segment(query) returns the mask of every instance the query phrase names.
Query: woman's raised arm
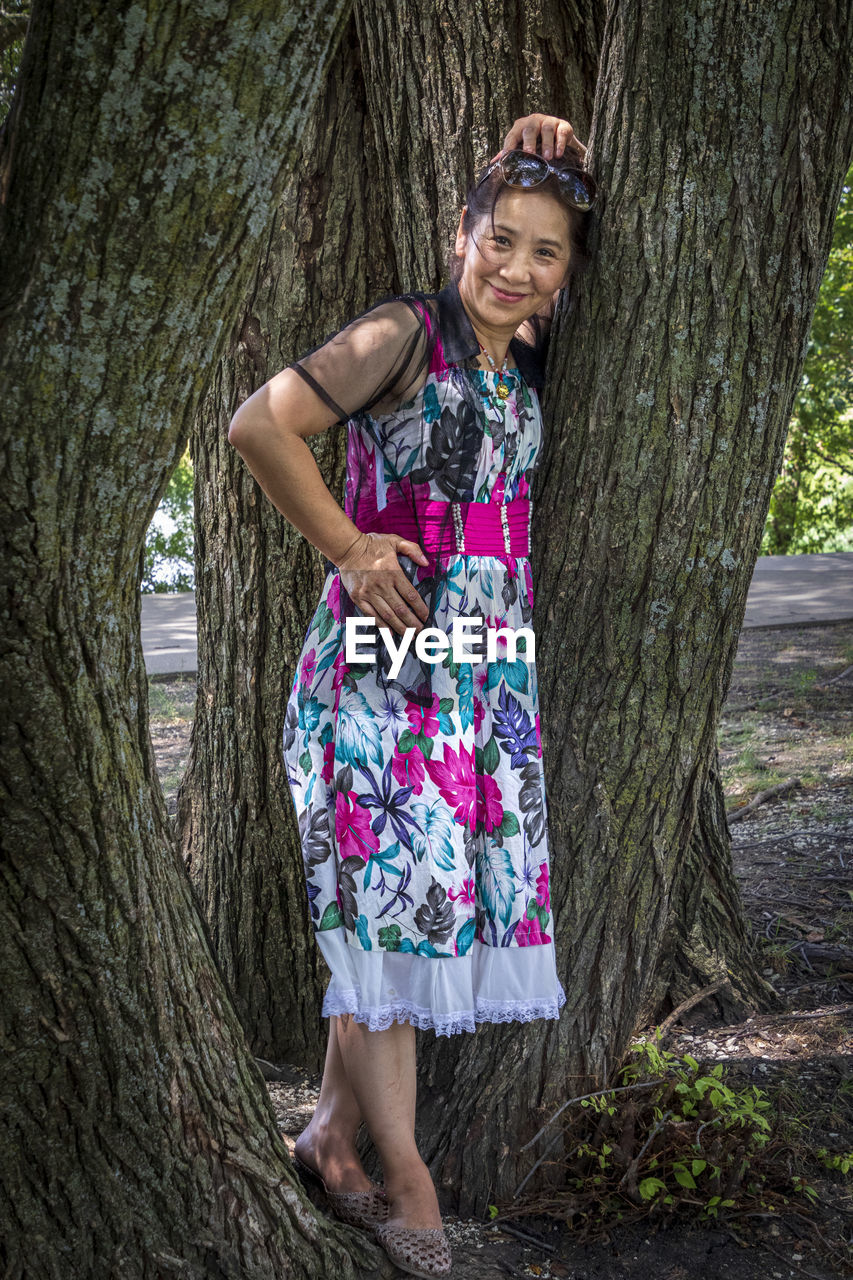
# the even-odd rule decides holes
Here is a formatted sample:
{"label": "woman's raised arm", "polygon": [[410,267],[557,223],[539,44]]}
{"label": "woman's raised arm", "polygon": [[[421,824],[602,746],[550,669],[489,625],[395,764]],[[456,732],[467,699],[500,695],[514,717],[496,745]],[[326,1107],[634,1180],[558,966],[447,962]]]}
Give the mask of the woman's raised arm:
{"label": "woman's raised arm", "polygon": [[370,309],[319,346],[271,378],[235,411],[227,435],[274,506],[336,566],[359,537],[358,529],[340,507],[325,484],[305,438],[341,422],[396,385],[405,385],[417,366],[422,325],[406,304],[393,300]]}

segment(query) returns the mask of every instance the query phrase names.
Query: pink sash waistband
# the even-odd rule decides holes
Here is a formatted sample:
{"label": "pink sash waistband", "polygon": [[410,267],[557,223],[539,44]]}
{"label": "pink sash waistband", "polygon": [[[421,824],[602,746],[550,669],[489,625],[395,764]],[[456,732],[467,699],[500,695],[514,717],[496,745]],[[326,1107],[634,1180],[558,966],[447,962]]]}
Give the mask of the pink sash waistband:
{"label": "pink sash waistband", "polygon": [[361,532],[392,532],[417,543],[429,554],[447,554],[484,555],[502,557],[530,557],[529,543],[531,504],[528,498],[518,498],[508,503],[465,502],[451,503],[429,500],[417,503],[417,523],[411,509],[406,503],[390,502],[374,516],[356,520]]}

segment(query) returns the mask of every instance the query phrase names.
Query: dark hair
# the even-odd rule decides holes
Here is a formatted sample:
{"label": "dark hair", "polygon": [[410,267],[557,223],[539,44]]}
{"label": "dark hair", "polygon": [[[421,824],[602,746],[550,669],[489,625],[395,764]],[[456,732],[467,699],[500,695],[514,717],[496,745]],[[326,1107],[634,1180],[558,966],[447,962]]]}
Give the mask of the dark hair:
{"label": "dark hair", "polygon": [[[591,210],[580,210],[571,205],[563,198],[556,178],[549,174],[545,181],[533,188],[514,188],[505,183],[499,167],[483,181],[488,164],[468,190],[465,202],[466,210],[462,222],[462,230],[467,233],[487,214],[494,225],[495,209],[498,199],[504,192],[512,190],[527,190],[552,194],[566,212],[568,218],[570,245],[570,260],[564,287],[574,277],[581,275],[589,268],[591,261],[588,243],[592,217]],[[557,169],[583,169],[583,156],[579,148],[569,145],[561,157],[553,157],[550,162]],[[458,283],[464,269],[462,259],[455,254],[455,248],[451,246],[448,261],[449,278]]]}

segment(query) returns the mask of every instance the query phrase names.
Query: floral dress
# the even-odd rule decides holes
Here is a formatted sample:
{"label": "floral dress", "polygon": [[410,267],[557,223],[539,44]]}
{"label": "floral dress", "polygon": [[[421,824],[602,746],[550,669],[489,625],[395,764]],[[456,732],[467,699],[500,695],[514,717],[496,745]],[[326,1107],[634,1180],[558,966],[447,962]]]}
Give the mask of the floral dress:
{"label": "floral dress", "polygon": [[[549,890],[549,845],[535,658],[520,635],[515,660],[499,636],[495,660],[454,661],[451,650],[428,671],[409,652],[395,680],[384,679],[375,662],[346,662],[344,622],[355,610],[331,564],[297,662],[285,719],[283,753],[301,838],[311,923],[332,975],[322,1015],[349,1013],[375,1030],[402,1020],[444,1034],[474,1030],[477,1022],[557,1018],[566,998],[556,970]],[[471,341],[477,342],[455,286],[447,286],[433,320],[422,307],[433,341],[426,378],[413,397],[384,415],[358,411],[349,420],[345,511],[359,528],[404,489],[412,499],[500,503],[528,497],[542,444],[542,421],[537,391],[516,367],[503,376],[511,391],[504,401],[496,393],[498,374],[471,366]],[[484,628],[531,628],[534,589],[527,557],[442,553],[441,583],[428,624],[450,635],[454,618],[482,619]],[[425,570],[402,554],[399,565],[416,585]]]}

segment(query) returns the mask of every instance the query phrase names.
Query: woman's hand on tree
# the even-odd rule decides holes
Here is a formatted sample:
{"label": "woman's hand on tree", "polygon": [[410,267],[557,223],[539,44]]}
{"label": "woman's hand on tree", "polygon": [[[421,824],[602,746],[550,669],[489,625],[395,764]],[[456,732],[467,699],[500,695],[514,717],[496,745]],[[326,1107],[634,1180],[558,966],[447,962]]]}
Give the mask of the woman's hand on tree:
{"label": "woman's hand on tree", "polygon": [[409,626],[420,632],[428,616],[427,606],[400,566],[398,555],[404,555],[419,563],[428,564],[428,559],[418,544],[390,533],[365,532],[348,551],[338,566],[341,582],[353,602],[365,617],[374,617],[377,626],[387,626],[401,636]]}
{"label": "woman's hand on tree", "polygon": [[538,152],[546,159],[562,156],[569,142],[572,141],[586,153],[587,148],[576,136],[572,125],[568,121],[558,117],[541,113],[536,113],[516,119],[505,137],[502,150],[492,157],[492,162],[508,150],[521,149],[532,152],[537,151],[537,142],[542,141]]}

